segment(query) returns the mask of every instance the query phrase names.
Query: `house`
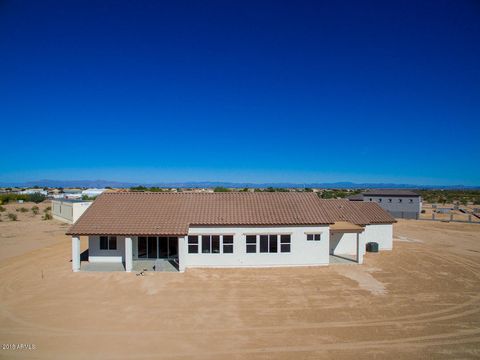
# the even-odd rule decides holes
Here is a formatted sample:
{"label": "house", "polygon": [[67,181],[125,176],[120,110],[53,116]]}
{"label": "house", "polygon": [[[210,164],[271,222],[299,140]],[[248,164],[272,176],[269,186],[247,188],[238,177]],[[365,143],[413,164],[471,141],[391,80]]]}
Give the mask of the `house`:
{"label": "house", "polygon": [[91,198],[97,197],[98,196],[107,190],[108,189],[100,189],[94,188],[91,188],[84,190],[81,192],[82,196],[87,196]]}
{"label": "house", "polygon": [[407,190],[387,189],[383,189],[379,190],[368,190],[360,194],[348,197],[348,200],[353,201],[374,202],[387,211],[395,218],[418,219],[422,208],[422,200],[420,195],[412,191]]}
{"label": "house", "polygon": [[392,225],[396,220],[375,203],[355,202],[344,200],[322,200],[314,193],[248,192],[214,193],[108,192],[99,196],[67,233],[72,236],[72,271],[80,271],[80,236],[88,237],[88,263],[123,263],[126,271],[132,271],[135,262],[161,259],[175,263],[180,271],[195,267],[255,267],[328,265],[332,256],[344,255],[362,264],[366,242],[378,242],[381,250],[392,250]]}
{"label": "house", "polygon": [[40,194],[43,195],[47,196],[48,194],[49,193],[45,190],[37,188],[34,188],[30,189],[26,189],[19,192],[19,194],[26,195]]}
{"label": "house", "polygon": [[75,223],[78,219],[86,210],[92,203],[91,201],[87,201],[71,199],[53,199],[52,202],[52,215],[55,219],[71,224]]}

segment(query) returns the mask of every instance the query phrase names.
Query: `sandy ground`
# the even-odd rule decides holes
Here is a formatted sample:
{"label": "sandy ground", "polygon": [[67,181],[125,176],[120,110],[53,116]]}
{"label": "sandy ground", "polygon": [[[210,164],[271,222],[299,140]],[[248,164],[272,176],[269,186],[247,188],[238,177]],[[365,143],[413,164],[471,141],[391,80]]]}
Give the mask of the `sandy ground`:
{"label": "sandy ground", "polygon": [[36,217],[28,217],[15,223],[6,221],[0,222],[0,344],[35,344],[36,350],[0,350],[0,358],[65,359],[147,359],[151,358],[180,359],[415,359],[480,358],[480,225],[421,221],[401,221],[395,225],[394,251],[366,255],[364,265],[335,265],[315,268],[192,270],[183,273],[148,273],[143,277],[125,273],[72,273],[70,269],[70,239],[62,234],[65,228],[55,221],[44,222]]}

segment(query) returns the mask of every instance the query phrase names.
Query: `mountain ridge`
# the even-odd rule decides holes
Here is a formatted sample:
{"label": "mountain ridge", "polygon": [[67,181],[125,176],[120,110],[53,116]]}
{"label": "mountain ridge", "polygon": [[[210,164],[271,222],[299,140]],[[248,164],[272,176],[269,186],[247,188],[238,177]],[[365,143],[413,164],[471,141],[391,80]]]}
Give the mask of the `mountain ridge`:
{"label": "mountain ridge", "polygon": [[422,184],[422,185],[398,183],[366,183],[344,182],[332,182],[328,183],[316,182],[301,183],[293,182],[265,182],[261,183],[245,182],[200,181],[166,182],[154,182],[150,183],[134,182],[125,182],[106,180],[59,180],[43,179],[38,181],[16,182],[0,182],[0,187],[20,187],[24,188],[36,186],[45,187],[64,187],[62,188],[76,187],[105,188],[103,187],[124,188],[128,188],[138,186],[172,188],[211,188],[216,187],[239,188],[266,188],[270,187],[277,188],[318,188],[333,189],[337,188],[350,189],[415,189],[480,189],[480,186],[454,185],[434,185]]}

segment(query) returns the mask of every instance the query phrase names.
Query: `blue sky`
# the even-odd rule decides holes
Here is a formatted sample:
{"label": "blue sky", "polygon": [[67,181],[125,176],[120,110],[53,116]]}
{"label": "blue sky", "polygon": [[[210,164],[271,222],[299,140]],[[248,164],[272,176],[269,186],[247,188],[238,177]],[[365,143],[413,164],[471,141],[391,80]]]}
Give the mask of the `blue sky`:
{"label": "blue sky", "polygon": [[480,4],[476,1],[189,1],[16,1],[0,0],[0,121],[3,129],[0,182],[46,179],[100,179],[148,182],[175,181],[325,182],[344,181],[479,185],[480,85]]}

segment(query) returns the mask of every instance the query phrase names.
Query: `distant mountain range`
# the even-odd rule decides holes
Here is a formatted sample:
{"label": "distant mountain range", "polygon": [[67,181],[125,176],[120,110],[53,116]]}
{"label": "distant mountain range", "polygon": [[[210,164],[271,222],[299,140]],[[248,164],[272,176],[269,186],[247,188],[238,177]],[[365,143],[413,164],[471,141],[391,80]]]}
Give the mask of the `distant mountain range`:
{"label": "distant mountain range", "polygon": [[239,188],[266,188],[270,187],[277,188],[315,188],[338,189],[387,189],[391,188],[400,189],[480,189],[480,186],[448,185],[443,186],[439,185],[419,185],[407,184],[385,183],[361,183],[345,182],[323,183],[257,183],[213,182],[204,181],[196,182],[173,182],[151,183],[129,182],[122,182],[103,180],[51,180],[46,179],[37,181],[0,183],[0,187],[20,187],[24,188],[36,186],[45,187],[52,187],[75,188],[77,187],[100,188],[110,187],[115,188],[128,188],[136,186],[171,188],[212,188],[216,187]]}

